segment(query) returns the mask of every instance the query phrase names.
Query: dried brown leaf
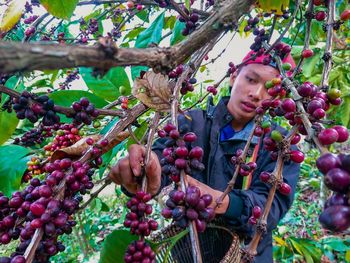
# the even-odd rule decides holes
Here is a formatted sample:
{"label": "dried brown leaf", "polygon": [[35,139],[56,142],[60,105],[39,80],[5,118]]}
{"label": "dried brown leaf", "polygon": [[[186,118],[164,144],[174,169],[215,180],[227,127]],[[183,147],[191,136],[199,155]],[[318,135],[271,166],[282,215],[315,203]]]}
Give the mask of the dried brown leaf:
{"label": "dried brown leaf", "polygon": [[135,79],[134,84],[132,91],[133,95],[137,98],[143,103],[147,106],[154,109],[158,111],[169,111],[171,104],[172,88],[170,84],[169,86],[169,81],[168,76],[165,76],[159,73],[157,74],[151,71],[145,73],[142,79],[140,78]]}

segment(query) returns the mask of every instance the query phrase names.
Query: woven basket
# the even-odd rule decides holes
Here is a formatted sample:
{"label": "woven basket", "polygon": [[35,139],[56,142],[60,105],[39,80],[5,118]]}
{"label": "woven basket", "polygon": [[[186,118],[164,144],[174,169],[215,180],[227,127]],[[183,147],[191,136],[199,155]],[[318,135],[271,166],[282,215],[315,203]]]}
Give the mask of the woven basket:
{"label": "woven basket", "polygon": [[[240,241],[238,236],[226,227],[217,222],[214,222],[207,225],[207,227],[204,233],[199,233],[199,239],[202,258],[204,263],[239,263],[241,258],[240,251]],[[193,263],[192,251],[190,237],[189,233],[176,242],[168,256],[167,261],[169,263]],[[171,224],[151,237],[154,242],[159,242],[179,234],[183,230],[175,225]],[[159,251],[156,252],[156,259],[158,263],[164,262],[166,255],[170,245],[169,242],[161,244]]]}

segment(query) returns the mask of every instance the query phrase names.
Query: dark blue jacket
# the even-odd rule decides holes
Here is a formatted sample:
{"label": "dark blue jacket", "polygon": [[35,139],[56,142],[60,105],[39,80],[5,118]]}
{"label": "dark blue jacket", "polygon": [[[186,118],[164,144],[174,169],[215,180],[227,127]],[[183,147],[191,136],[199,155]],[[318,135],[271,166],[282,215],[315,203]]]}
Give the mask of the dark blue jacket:
{"label": "dark blue jacket", "polygon": [[[231,122],[233,118],[226,108],[228,98],[223,98],[217,106],[208,111],[198,110],[193,110],[187,113],[188,117],[179,116],[179,130],[183,129],[195,132],[198,138],[194,145],[202,147],[204,151],[203,162],[207,168],[201,172],[194,172],[191,176],[217,190],[224,191],[234,172],[234,165],[229,161],[238,148],[243,149],[251,130],[252,122],[248,123],[242,131],[236,133],[232,139],[220,142],[220,130],[226,125]],[[266,202],[270,186],[260,181],[259,176],[262,171],[272,172],[275,166],[276,162],[271,159],[269,154],[261,145],[259,149],[257,161],[257,168],[254,173],[249,190],[239,190],[242,186],[242,177],[238,176],[235,188],[229,195],[230,204],[224,217],[236,232],[245,237],[245,244],[249,242],[253,234],[254,227],[248,223],[253,207],[257,205],[263,208]],[[299,174],[299,165],[289,161],[284,163],[283,175],[284,181],[291,186],[292,192],[289,196],[285,196],[277,192],[270,211],[267,224],[267,232],[259,243],[257,254],[255,258],[255,262],[260,263],[268,263],[273,262],[272,245],[272,230],[275,229],[279,221],[286,213],[292,204]],[[164,139],[158,139],[152,148],[161,159],[161,153],[164,148]],[[162,176],[162,187],[170,183],[169,178]],[[252,151],[258,140],[255,136],[251,146]],[[285,133],[281,128],[273,125],[272,129],[277,129]]]}

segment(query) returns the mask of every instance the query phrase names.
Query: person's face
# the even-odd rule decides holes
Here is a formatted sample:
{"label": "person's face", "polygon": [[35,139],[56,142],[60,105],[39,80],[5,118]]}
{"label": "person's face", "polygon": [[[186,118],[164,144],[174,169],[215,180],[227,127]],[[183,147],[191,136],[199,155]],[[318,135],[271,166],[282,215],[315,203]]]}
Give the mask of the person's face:
{"label": "person's face", "polygon": [[262,101],[271,97],[268,93],[264,83],[278,76],[279,74],[278,70],[272,67],[267,65],[257,64],[249,64],[242,67],[239,73],[231,75],[230,83],[232,87],[230,99],[227,106],[229,111],[234,117],[235,122],[240,122],[244,124],[251,120],[256,114],[255,109],[261,105]]}

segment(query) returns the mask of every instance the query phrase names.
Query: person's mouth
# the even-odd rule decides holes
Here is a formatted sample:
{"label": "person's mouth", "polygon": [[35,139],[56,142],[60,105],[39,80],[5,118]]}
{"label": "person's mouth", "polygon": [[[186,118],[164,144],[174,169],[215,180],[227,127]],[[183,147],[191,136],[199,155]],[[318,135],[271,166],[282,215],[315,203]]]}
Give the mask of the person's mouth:
{"label": "person's mouth", "polygon": [[253,104],[249,102],[243,101],[242,103],[241,101],[242,107],[244,110],[244,111],[248,112],[252,112],[256,110],[257,106],[256,106]]}

